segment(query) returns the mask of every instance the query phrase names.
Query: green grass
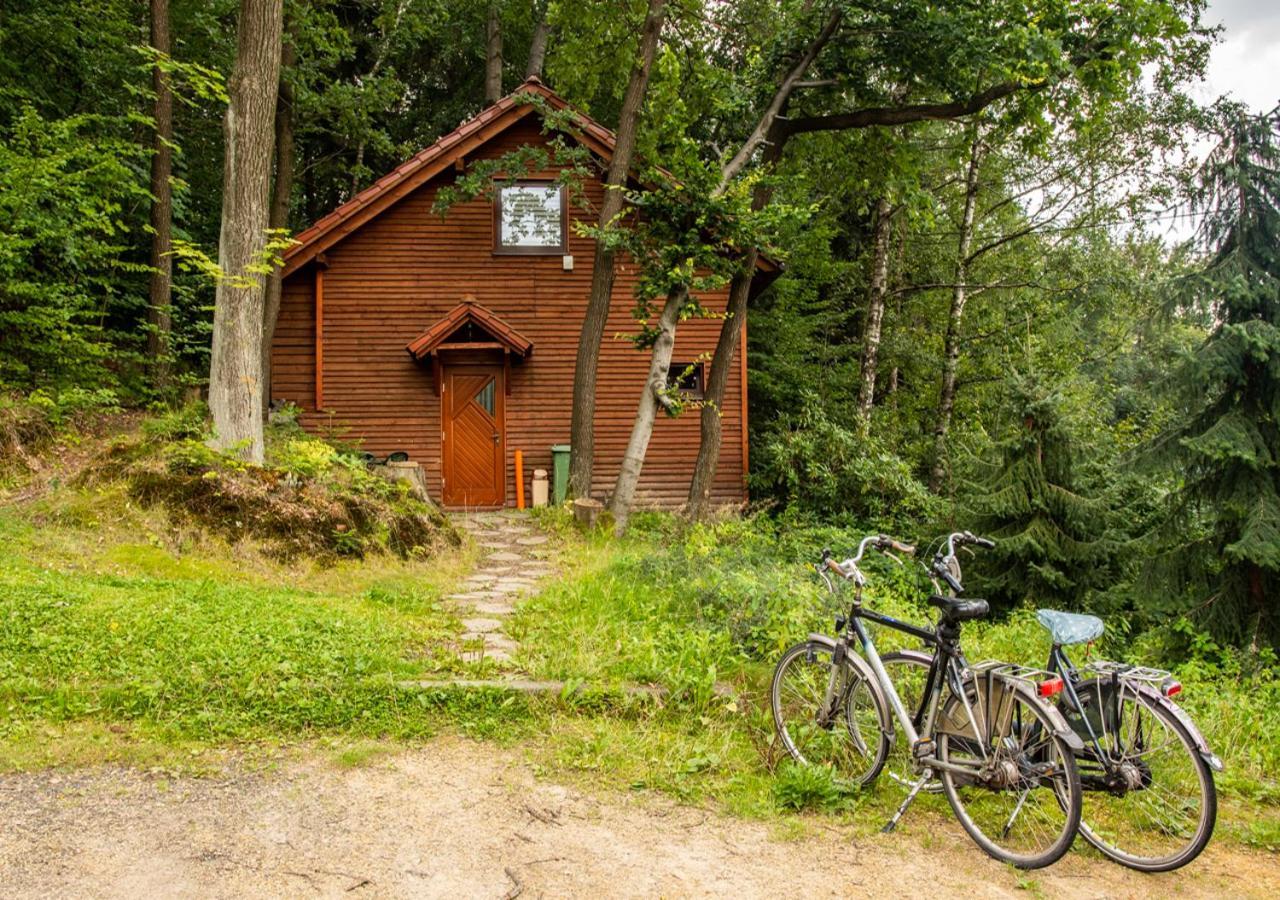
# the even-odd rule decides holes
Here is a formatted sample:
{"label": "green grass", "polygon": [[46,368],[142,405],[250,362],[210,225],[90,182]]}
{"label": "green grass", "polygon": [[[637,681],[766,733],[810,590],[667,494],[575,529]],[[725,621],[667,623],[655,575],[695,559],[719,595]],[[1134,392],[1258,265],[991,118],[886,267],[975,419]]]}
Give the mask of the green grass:
{"label": "green grass", "polygon": [[[750,522],[686,529],[666,517],[639,517],[635,533],[621,544],[601,536],[578,538],[558,511],[543,513],[543,525],[562,534],[564,574],[523,606],[510,627],[522,639],[520,662],[533,677],[563,679],[571,686],[561,697],[530,698],[499,691],[424,690],[408,683],[456,669],[459,624],[440,602],[472,565],[468,549],[427,561],[381,556],[325,563],[278,560],[249,540],[228,544],[131,504],[123,491],[110,487],[60,490],[22,507],[0,507],[0,770],[113,762],[186,771],[217,770],[228,752],[273,755],[299,744],[320,750],[337,766],[359,767],[440,732],[457,732],[520,747],[539,773],[603,790],[649,790],[775,823],[779,834],[793,838],[835,822],[868,834],[882,825],[901,798],[901,789],[886,777],[866,792],[850,792],[824,773],[796,771],[780,758],[764,693],[774,658],[811,629],[829,630],[832,611],[802,564],[816,547],[847,543],[847,534],[790,531]],[[1274,679],[1228,677],[1201,666],[1187,666],[1183,700],[1225,760],[1220,838],[1271,850],[1280,842],[1280,790],[1272,774],[1280,763],[1280,714]],[[1030,613],[966,630],[969,654],[1039,661],[1048,648]],[[917,621],[927,615],[909,599],[909,579],[900,569],[878,569],[869,599],[880,608]],[[923,797],[902,826],[906,834],[960,833],[941,797]],[[616,689],[625,683],[653,683],[668,690],[663,698],[633,697]],[[716,693],[717,682],[733,686],[732,698]]]}

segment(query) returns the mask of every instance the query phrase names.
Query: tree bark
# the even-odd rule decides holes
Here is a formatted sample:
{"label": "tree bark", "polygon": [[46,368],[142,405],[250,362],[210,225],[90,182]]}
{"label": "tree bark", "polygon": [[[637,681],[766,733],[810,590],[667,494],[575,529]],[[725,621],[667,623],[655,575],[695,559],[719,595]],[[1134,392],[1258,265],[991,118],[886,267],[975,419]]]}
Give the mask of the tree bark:
{"label": "tree bark", "polygon": [[[158,64],[152,70],[155,130],[150,176],[151,203],[150,214],[151,235],[147,351],[154,387],[162,392],[168,388],[170,379],[170,356],[172,280],[172,187],[173,97],[169,77]],[[169,0],[150,0],[151,45],[155,51],[169,57],[172,53],[172,38],[170,28]]]}
{"label": "tree bark", "polygon": [[491,3],[488,8],[486,28],[486,53],[484,89],[486,106],[494,105],[502,96],[502,70],[503,66],[501,20],[499,6],[495,3]]}
{"label": "tree bark", "polygon": [[960,224],[954,282],[944,347],[943,369],[935,428],[933,454],[934,460],[930,475],[930,487],[936,493],[941,491],[948,471],[948,435],[955,399],[963,314],[968,295],[967,283],[977,201],[979,190],[979,174],[984,152],[980,129],[976,125],[972,130],[970,153],[965,183],[964,205]]}
{"label": "tree bark", "polygon": [[237,52],[228,90],[230,99],[224,119],[224,184],[218,262],[223,275],[216,289],[209,392],[215,434],[211,445],[222,450],[234,449],[245,460],[259,464],[263,458],[262,372],[261,368],[264,295],[264,276],[246,271],[247,267],[260,261],[265,244],[273,154],[275,109],[278,94],[283,11],[283,0],[241,0],[237,28]]}
{"label": "tree bark", "polygon": [[[615,252],[606,240],[596,239],[591,290],[584,316],[576,358],[570,440],[570,493],[578,497],[590,497],[594,459],[594,410],[600,348],[611,305],[615,271]],[[613,227],[623,208],[623,191],[633,160],[641,111],[665,15],[665,0],[650,0],[641,32],[638,50],[620,110],[614,149],[606,176],[598,226],[603,230]]]}
{"label": "tree bark", "polygon": [[531,39],[525,78],[541,77],[543,71],[550,33],[545,0],[535,0],[534,7],[535,24]]}
{"label": "tree bark", "polygon": [[858,412],[863,428],[868,427],[872,408],[874,403],[881,332],[887,288],[889,247],[892,224],[892,209],[887,198],[882,196],[877,200],[874,218],[872,238],[872,258],[868,289],[867,309],[865,318],[861,359],[861,379],[858,401]]}
{"label": "tree bark", "polygon": [[610,503],[610,511],[614,518],[615,534],[620,537],[625,532],[642,468],[663,393],[667,387],[667,376],[674,347],[675,333],[681,310],[688,298],[688,287],[682,285],[669,291],[658,321],[658,334],[652,349],[649,372],[642,392],[628,445],[623,458]]}
{"label": "tree bark", "polygon": [[[295,146],[293,117],[294,91],[285,74],[296,64],[296,50],[290,36],[284,39],[281,52],[281,74],[275,119],[275,177],[268,216],[268,228],[273,229],[287,229],[294,178]],[[278,268],[268,278],[265,289],[262,346],[263,410],[266,415],[271,401],[271,351],[281,302],[282,279]]]}

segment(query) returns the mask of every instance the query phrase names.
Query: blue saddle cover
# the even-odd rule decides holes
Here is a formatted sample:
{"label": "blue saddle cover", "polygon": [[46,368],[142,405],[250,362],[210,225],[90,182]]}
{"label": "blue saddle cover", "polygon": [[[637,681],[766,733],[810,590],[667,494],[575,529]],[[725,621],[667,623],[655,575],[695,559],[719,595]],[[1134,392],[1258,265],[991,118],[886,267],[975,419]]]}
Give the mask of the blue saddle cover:
{"label": "blue saddle cover", "polygon": [[1078,644],[1094,641],[1102,635],[1105,627],[1103,621],[1095,616],[1040,608],[1037,613],[1038,620],[1050,633],[1054,643],[1064,645]]}

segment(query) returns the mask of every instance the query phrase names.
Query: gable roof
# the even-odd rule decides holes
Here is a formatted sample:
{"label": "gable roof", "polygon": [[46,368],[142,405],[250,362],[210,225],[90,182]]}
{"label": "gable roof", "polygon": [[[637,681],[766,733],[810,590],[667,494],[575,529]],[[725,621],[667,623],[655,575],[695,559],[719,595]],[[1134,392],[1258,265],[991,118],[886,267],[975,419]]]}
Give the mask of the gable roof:
{"label": "gable roof", "polygon": [[[567,110],[575,119],[580,132],[573,137],[606,161],[611,159],[615,144],[614,133],[586,115],[571,108],[568,103],[534,76],[529,78],[514,91],[418,153],[297,235],[296,242],[284,252],[281,277],[288,276],[466,156],[537,110],[530,98],[537,97],[558,111]],[[779,265],[761,255],[758,268],[767,273],[779,273]]]}
{"label": "gable roof", "polygon": [[469,322],[474,323],[494,337],[505,349],[522,358],[532,354],[533,343],[517,331],[496,314],[474,301],[464,301],[430,327],[406,346],[406,350],[416,359],[421,360],[439,348],[453,334]]}

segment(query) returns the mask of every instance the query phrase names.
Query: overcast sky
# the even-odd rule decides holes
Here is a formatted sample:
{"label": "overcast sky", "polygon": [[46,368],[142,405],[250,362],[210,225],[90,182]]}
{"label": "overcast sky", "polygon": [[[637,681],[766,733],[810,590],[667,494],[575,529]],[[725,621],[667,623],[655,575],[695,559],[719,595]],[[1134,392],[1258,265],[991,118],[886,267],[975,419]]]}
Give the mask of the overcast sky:
{"label": "overcast sky", "polygon": [[1280,0],[1209,0],[1205,19],[1207,23],[1224,25],[1221,42],[1214,47],[1200,99],[1208,102],[1225,93],[1246,103],[1254,112],[1269,112],[1280,100]]}

